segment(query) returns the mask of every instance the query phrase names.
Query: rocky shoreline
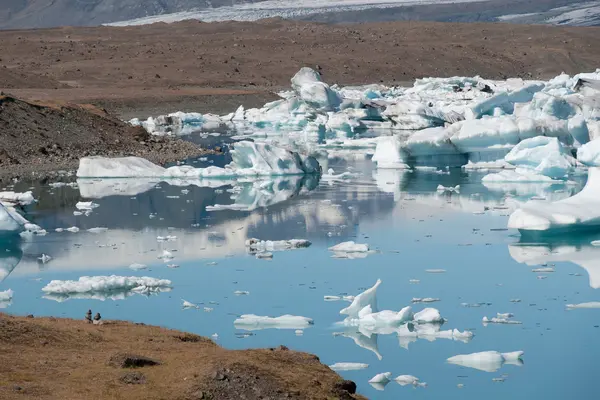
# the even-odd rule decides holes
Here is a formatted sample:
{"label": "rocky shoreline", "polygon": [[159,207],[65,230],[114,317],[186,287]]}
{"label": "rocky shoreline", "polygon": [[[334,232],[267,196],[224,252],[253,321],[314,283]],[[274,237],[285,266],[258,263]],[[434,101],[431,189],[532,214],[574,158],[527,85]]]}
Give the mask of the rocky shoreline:
{"label": "rocky shoreline", "polygon": [[209,339],[193,334],[122,321],[107,321],[99,325],[69,319],[8,316],[0,313],[0,397],[4,399],[21,398],[51,399],[82,398],[99,399],[175,399],[180,400],[211,399],[215,400],[254,399],[365,399],[355,393],[356,385],[350,381],[345,381],[313,355],[290,350],[283,346],[271,349],[229,350],[220,347]]}

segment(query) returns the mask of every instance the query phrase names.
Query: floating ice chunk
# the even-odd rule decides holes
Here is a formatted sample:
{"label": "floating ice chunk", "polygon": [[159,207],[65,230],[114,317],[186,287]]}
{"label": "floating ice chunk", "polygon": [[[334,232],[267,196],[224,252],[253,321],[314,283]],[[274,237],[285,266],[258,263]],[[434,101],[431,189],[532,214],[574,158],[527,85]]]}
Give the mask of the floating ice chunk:
{"label": "floating ice chunk", "polygon": [[78,281],[70,281],[54,280],[41,289],[48,295],[53,295],[59,297],[72,298],[79,294],[110,294],[113,292],[130,292],[144,294],[158,293],[164,291],[169,291],[171,287],[171,281],[163,279],[159,279],[148,277],[128,277],[111,275],[113,276],[95,276],[91,277],[87,276],[80,277]]}
{"label": "floating ice chunk", "polygon": [[254,330],[271,329],[304,329],[310,327],[314,323],[312,319],[306,317],[290,315],[284,315],[277,317],[259,316],[252,314],[246,314],[241,316],[233,322],[236,329],[242,329],[250,331]]}
{"label": "floating ice chunk", "polygon": [[328,367],[335,371],[349,371],[365,369],[369,367],[369,364],[362,363],[342,362],[338,362],[336,363],[331,365]]}
{"label": "floating ice chunk", "polygon": [[251,293],[248,291],[244,291],[236,290],[238,291],[234,291],[234,295],[239,296],[244,295],[248,295]]}
{"label": "floating ice chunk", "polygon": [[174,258],[173,254],[169,251],[167,250],[163,250],[162,254],[156,258],[161,259],[165,262],[168,262],[172,260]]}
{"label": "floating ice chunk", "polygon": [[497,317],[500,318],[510,318],[514,317],[514,314],[510,313],[497,313]]}
{"label": "floating ice chunk", "polygon": [[445,269],[426,269],[425,272],[430,273],[438,274],[443,273],[447,272],[446,271]]}
{"label": "floating ice chunk", "polygon": [[600,246],[600,240],[595,240],[589,243],[593,246],[598,247]]}
{"label": "floating ice chunk", "polygon": [[182,301],[182,308],[185,309],[192,309],[190,308],[198,309],[200,308],[197,304],[187,301],[183,299],[181,299]]}
{"label": "floating ice chunk", "polygon": [[442,185],[438,185],[437,188],[437,192],[453,192],[458,193],[460,190],[460,185],[457,185],[453,187],[446,187]]}
{"label": "floating ice chunk", "polygon": [[587,166],[591,166],[600,167],[600,138],[596,138],[596,139],[589,142],[580,147],[577,151],[577,160],[583,164]]}
{"label": "floating ice chunk", "polygon": [[554,202],[527,202],[509,216],[508,228],[519,229],[520,233],[542,232],[566,230],[572,232],[576,229],[584,229],[600,225],[600,209],[598,205],[598,199],[600,195],[600,168],[590,168],[588,172],[588,180],[582,191],[572,197]]}
{"label": "floating ice chunk", "polygon": [[303,85],[310,84],[318,82],[322,82],[320,73],[308,67],[302,67],[291,79],[291,83],[294,90],[299,90]]}
{"label": "floating ice chunk", "polygon": [[23,193],[19,193],[11,191],[6,191],[4,192],[0,192],[0,202],[4,203],[24,205],[29,205],[36,201],[35,200],[31,191],[28,191]]}
{"label": "floating ice chunk", "polygon": [[400,385],[403,386],[411,385],[415,385],[420,381],[417,377],[410,375],[400,375],[393,379]]}
{"label": "floating ice chunk", "polygon": [[369,383],[373,383],[386,384],[390,382],[392,377],[392,376],[391,372],[386,372],[384,373],[380,373],[371,378],[368,382]]}
{"label": "floating ice chunk", "polygon": [[298,239],[284,240],[274,241],[266,240],[268,241],[260,240],[255,238],[251,238],[246,240],[245,244],[249,251],[253,252],[278,251],[282,251],[291,249],[304,248],[308,247],[312,244],[310,241],[303,239]]}
{"label": "floating ice chunk", "polygon": [[347,242],[343,242],[329,248],[330,251],[338,253],[362,253],[369,252],[369,244],[359,244],[352,241]]}
{"label": "floating ice chunk", "polygon": [[90,202],[79,202],[76,204],[76,208],[79,210],[89,211],[100,206],[96,203]]}
{"label": "floating ice chunk", "polygon": [[567,309],[600,309],[600,302],[585,302],[587,303],[573,304],[568,304],[566,305]]}
{"label": "floating ice chunk", "polygon": [[130,265],[129,264],[129,268],[133,270],[143,270],[148,268],[147,265],[138,263],[134,263]]}
{"label": "floating ice chunk", "polygon": [[80,229],[77,227],[73,226],[73,227],[66,228],[65,230],[72,233],[76,233],[79,232]]}
{"label": "floating ice chunk", "polygon": [[410,301],[413,303],[429,303],[441,301],[440,300],[439,298],[435,298],[427,297],[425,298],[414,298]]}
{"label": "floating ice chunk", "polygon": [[419,312],[414,314],[414,321],[421,323],[437,323],[445,321],[441,316],[439,310],[432,308],[426,308]]}
{"label": "floating ice chunk", "polygon": [[555,269],[551,267],[540,267],[542,268],[538,268],[532,269],[532,272],[537,273],[551,273],[555,272]]}
{"label": "floating ice chunk", "polygon": [[496,351],[486,351],[484,352],[475,353],[464,355],[458,355],[447,359],[447,362],[461,366],[476,369],[487,372],[494,372],[501,368],[503,364],[521,365],[522,361],[523,351],[519,351],[508,353],[500,353]]}

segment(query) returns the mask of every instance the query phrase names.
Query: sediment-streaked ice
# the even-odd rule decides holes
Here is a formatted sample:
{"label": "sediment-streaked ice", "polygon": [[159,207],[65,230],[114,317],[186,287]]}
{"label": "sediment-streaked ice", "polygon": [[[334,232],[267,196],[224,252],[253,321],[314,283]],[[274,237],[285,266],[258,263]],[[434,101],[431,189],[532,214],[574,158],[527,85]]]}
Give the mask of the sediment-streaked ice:
{"label": "sediment-streaked ice", "polygon": [[270,240],[262,240],[254,238],[246,239],[246,246],[250,252],[264,252],[281,251],[300,248],[306,248],[310,246],[311,242],[307,240],[303,239],[279,240],[272,241]]}
{"label": "sediment-streaked ice", "polygon": [[234,325],[236,329],[242,329],[250,331],[254,330],[273,329],[303,329],[308,328],[314,324],[313,320],[307,317],[290,315],[288,314],[277,317],[261,316],[250,314],[244,314],[234,321]]}

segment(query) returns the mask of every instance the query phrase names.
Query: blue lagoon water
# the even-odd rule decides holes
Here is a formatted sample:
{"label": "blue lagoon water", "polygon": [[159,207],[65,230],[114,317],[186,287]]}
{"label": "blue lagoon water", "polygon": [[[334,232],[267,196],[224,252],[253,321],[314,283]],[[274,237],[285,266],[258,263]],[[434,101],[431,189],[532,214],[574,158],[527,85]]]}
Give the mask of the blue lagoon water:
{"label": "blue lagoon water", "polygon": [[[541,188],[535,185],[484,187],[479,173],[451,170],[442,174],[430,171],[375,170],[369,160],[330,159],[328,164],[338,172],[351,170],[357,174],[344,182],[292,177],[272,179],[271,183],[240,182],[214,188],[143,181],[114,181],[53,188],[47,183],[37,183],[32,187],[38,203],[27,208],[27,217],[50,232],[45,236],[1,239],[5,249],[0,264],[6,278],[0,283],[0,291],[13,289],[14,298],[4,311],[12,314],[82,318],[88,309],[101,313],[105,319],[124,319],[188,331],[207,336],[217,334],[216,342],[229,349],[284,346],[318,355],[323,363],[354,362],[370,364],[365,370],[339,372],[357,383],[359,392],[373,399],[413,398],[418,399],[597,399],[596,375],[600,370],[600,309],[567,309],[566,305],[600,300],[600,248],[590,244],[600,233],[581,237],[570,235],[528,241],[505,227],[511,210],[532,196],[542,196],[542,202],[572,195],[582,188],[586,178],[579,178],[577,185]],[[447,321],[441,329],[471,330],[475,335],[470,341],[409,339],[392,334],[366,334],[336,324],[344,319],[338,312],[350,303],[343,301],[323,301],[326,295],[356,295],[379,280],[384,281],[378,291],[379,309],[400,310],[415,298],[440,298],[438,303],[413,305],[414,312],[429,306],[438,308]],[[51,280],[69,280],[87,276],[110,275],[147,276],[172,280],[172,291],[150,296],[136,294],[118,299],[47,299],[41,289]],[[447,357],[489,350],[525,352],[522,365],[504,365],[494,373],[446,363]],[[298,335],[294,329],[237,330],[233,322],[241,313],[274,316],[289,314],[314,318],[314,324]],[[266,240],[309,239],[313,245],[306,249],[275,252],[272,260],[257,259],[245,249],[245,240],[253,237]],[[375,374],[389,371],[394,376],[410,373],[429,385],[423,388],[403,387],[392,381],[380,391],[367,383]],[[349,240],[369,244],[374,251],[363,258],[347,259],[333,258],[327,247]],[[482,317],[511,312],[521,325],[482,325]],[[92,201],[100,205],[88,215],[73,215],[77,201]],[[458,193],[441,193],[436,190],[438,185],[461,187]],[[174,259],[166,263],[157,258],[164,249],[172,252]],[[531,270],[539,266],[554,267],[554,273],[536,273]],[[182,299],[198,304],[200,309],[182,309]],[[135,271],[128,267],[135,262],[149,265],[147,270]],[[175,241],[157,242],[157,236],[176,235]],[[235,210],[211,209],[216,205],[236,204]],[[77,233],[53,231],[73,226],[81,228]],[[21,181],[14,190],[26,190],[32,184]],[[44,265],[37,260],[44,253],[53,259]],[[85,230],[96,227],[109,228],[106,232],[92,233]],[[427,273],[427,269],[444,269],[445,273]],[[225,161],[214,155],[215,166]],[[235,295],[234,291],[248,291],[249,295]],[[476,308],[463,304],[485,303]]]}

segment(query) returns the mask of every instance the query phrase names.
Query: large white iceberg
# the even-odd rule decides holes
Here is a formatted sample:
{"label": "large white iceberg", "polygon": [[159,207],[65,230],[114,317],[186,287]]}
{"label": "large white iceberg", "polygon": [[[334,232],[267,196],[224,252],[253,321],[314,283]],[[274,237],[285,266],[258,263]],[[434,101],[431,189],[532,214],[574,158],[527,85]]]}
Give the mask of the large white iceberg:
{"label": "large white iceberg", "polygon": [[600,208],[597,201],[600,197],[600,168],[590,168],[588,172],[588,180],[582,191],[571,197],[555,202],[543,202],[529,201],[511,214],[508,223],[508,228],[517,229],[522,233],[540,233],[554,231],[572,231],[576,229],[588,229],[600,226]]}
{"label": "large white iceberg", "polygon": [[313,320],[310,318],[299,316],[290,315],[288,314],[277,317],[260,316],[252,314],[244,314],[234,321],[234,325],[236,329],[242,329],[250,331],[254,330],[273,329],[304,329],[308,328],[314,324]]}
{"label": "large white iceberg", "polygon": [[130,277],[111,275],[113,276],[85,276],[81,277],[76,281],[53,280],[41,289],[48,298],[59,301],[75,298],[99,299],[103,300],[107,298],[118,299],[124,298],[128,295],[135,293],[140,294],[151,294],[171,290],[171,281],[164,279],[159,279],[148,277]]}
{"label": "large white iceberg", "polygon": [[233,161],[223,168],[212,166],[205,168],[196,168],[189,166],[175,166],[168,168],[164,168],[138,157],[109,158],[101,157],[86,157],[81,159],[77,174],[79,178],[170,178],[195,179],[224,178],[267,175],[273,176],[282,175],[293,175],[316,174],[320,172],[319,162],[311,156],[302,156],[295,152],[265,143],[257,143],[249,141],[242,141],[234,144],[231,154]]}
{"label": "large white iceberg", "polygon": [[523,351],[518,351],[507,353],[500,353],[496,351],[486,351],[464,355],[459,355],[448,358],[446,362],[465,367],[472,368],[487,372],[494,372],[501,368],[503,364],[522,365],[522,357],[524,353]]}

